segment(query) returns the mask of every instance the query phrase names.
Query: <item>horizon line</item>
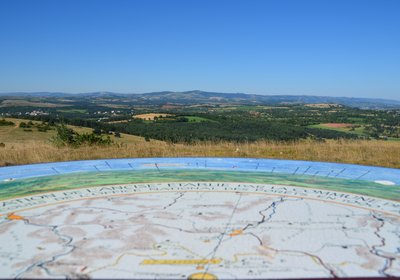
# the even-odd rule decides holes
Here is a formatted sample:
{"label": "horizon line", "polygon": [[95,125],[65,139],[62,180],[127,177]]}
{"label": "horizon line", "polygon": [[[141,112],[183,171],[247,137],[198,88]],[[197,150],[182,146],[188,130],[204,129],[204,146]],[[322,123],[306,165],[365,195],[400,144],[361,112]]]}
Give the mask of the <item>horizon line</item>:
{"label": "horizon line", "polygon": [[125,92],[103,91],[99,90],[99,91],[72,92],[60,91],[0,91],[0,95],[11,94],[9,95],[16,94],[63,94],[76,95],[85,94],[102,93],[106,93],[126,95],[137,94],[137,95],[153,93],[178,93],[201,92],[209,93],[228,94],[240,94],[262,96],[295,96],[318,97],[341,98],[355,99],[357,98],[366,99],[389,100],[396,101],[400,102],[400,99],[389,98],[375,97],[344,96],[321,95],[309,94],[293,94],[267,93],[263,94],[259,93],[232,92],[225,92],[209,91],[194,89],[196,90],[186,90],[182,91],[164,90],[155,91],[139,92]]}

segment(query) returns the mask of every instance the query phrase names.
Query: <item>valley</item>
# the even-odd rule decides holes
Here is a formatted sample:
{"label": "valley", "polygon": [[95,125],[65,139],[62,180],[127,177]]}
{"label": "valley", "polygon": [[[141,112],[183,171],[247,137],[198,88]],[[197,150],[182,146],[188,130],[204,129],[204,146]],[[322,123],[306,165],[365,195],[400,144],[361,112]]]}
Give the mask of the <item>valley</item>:
{"label": "valley", "polygon": [[[278,158],[353,163],[394,167],[400,167],[400,162],[397,155],[400,154],[400,109],[396,108],[363,109],[334,103],[290,103],[284,102],[277,104],[238,104],[237,98],[222,102],[223,97],[216,99],[215,95],[209,96],[208,103],[202,103],[197,99],[183,102],[176,98],[175,102],[159,103],[153,94],[139,104],[132,101],[130,95],[121,97],[110,94],[70,95],[50,96],[36,95],[13,96],[13,100],[21,99],[23,102],[10,103],[7,96],[1,96],[0,115],[4,120],[0,122],[0,165],[4,165],[84,159],[142,157],[166,157],[195,156]],[[64,143],[54,144],[60,124],[65,124],[72,136],[84,138],[84,142],[78,144]],[[110,139],[109,144],[99,146],[95,139]]]}

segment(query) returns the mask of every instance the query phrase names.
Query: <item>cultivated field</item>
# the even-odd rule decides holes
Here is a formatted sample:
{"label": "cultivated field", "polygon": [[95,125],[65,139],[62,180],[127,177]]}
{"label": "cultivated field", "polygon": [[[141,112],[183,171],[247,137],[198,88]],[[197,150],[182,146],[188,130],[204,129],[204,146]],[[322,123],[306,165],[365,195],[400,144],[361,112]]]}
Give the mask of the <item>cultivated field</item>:
{"label": "cultivated field", "polygon": [[135,118],[146,120],[154,120],[157,116],[157,118],[159,117],[163,117],[172,116],[171,114],[167,114],[153,113],[149,113],[147,114],[143,114],[132,116]]}
{"label": "cultivated field", "polygon": [[320,124],[320,126],[331,128],[343,128],[350,127],[354,124],[342,123],[322,123],[324,124]]}

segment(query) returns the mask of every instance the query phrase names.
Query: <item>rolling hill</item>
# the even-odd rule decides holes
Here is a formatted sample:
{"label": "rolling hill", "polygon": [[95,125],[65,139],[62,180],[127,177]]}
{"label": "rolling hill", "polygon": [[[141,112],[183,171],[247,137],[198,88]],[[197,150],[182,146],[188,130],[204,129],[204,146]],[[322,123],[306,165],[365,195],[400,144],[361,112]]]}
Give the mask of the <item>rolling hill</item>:
{"label": "rolling hill", "polygon": [[302,104],[338,104],[365,109],[381,109],[400,108],[400,101],[396,100],[365,98],[336,97],[324,96],[298,95],[262,95],[238,93],[227,93],[209,92],[197,90],[178,92],[169,91],[155,92],[138,94],[130,93],[125,94],[109,92],[97,92],[73,94],[69,93],[51,92],[36,92],[30,93],[24,92],[4,93],[0,93],[0,99],[6,100],[9,99],[25,99],[43,101],[43,99],[52,101],[62,99],[62,103],[75,102],[81,100],[88,102],[109,102],[115,104],[144,105],[159,105],[168,103],[185,105],[198,104],[229,104],[252,105]]}

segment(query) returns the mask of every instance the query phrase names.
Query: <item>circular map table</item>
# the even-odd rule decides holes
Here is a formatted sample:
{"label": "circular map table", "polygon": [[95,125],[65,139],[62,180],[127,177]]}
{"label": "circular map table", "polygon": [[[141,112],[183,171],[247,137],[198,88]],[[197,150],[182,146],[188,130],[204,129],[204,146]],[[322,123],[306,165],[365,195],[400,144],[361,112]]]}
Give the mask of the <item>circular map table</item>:
{"label": "circular map table", "polygon": [[0,278],[120,278],[223,279],[359,277],[379,277],[400,276],[400,170],[366,166],[298,161],[227,158],[148,158],[65,162],[0,168]]}

